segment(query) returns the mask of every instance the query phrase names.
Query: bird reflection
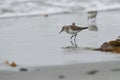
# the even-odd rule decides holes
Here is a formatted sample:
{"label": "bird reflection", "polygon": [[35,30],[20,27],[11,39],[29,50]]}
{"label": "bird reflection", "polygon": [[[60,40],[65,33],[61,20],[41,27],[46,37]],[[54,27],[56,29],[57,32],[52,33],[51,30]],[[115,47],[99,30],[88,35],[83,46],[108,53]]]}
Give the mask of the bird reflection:
{"label": "bird reflection", "polygon": [[88,28],[89,31],[98,31],[98,29],[97,25],[89,25]]}
{"label": "bird reflection", "polygon": [[70,41],[72,46],[77,48],[78,47],[75,39],[74,42],[72,40]]}

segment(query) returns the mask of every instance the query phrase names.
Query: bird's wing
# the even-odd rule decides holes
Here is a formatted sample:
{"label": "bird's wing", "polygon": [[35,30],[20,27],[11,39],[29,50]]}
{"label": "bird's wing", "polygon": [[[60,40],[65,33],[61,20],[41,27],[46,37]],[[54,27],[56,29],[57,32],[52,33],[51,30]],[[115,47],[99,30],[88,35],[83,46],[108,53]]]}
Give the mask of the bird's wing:
{"label": "bird's wing", "polygon": [[72,26],[70,27],[74,30],[80,30],[82,28],[77,26],[76,26]]}

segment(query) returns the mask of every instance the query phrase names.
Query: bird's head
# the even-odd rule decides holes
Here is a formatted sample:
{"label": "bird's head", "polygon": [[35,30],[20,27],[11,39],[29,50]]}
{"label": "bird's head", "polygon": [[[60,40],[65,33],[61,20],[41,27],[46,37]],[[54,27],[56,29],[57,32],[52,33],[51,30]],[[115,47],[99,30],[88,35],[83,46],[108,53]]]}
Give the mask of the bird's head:
{"label": "bird's head", "polygon": [[75,22],[73,22],[72,25],[75,26]]}
{"label": "bird's head", "polygon": [[62,33],[62,32],[67,30],[69,28],[67,26],[63,26],[60,32],[58,33]]}

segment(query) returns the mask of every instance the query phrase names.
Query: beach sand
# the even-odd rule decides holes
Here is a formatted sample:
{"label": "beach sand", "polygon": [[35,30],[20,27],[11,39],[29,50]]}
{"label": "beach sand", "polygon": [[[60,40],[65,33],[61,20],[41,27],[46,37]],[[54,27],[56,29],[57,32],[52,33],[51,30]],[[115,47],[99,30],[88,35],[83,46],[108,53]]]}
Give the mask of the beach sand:
{"label": "beach sand", "polygon": [[[93,31],[85,30],[79,33],[76,40],[78,47],[79,48],[74,48],[70,43],[70,35],[69,35],[65,33],[59,34],[59,32],[61,29],[63,25],[69,25],[73,23],[71,22],[75,22],[77,26],[87,26],[87,19],[86,14],[85,12],[77,13],[63,14],[55,15],[51,15],[47,17],[37,15],[35,16],[20,17],[2,18],[0,20],[0,53],[0,58],[1,62],[0,66],[0,79],[3,80],[61,80],[59,79],[68,80],[119,80],[120,78],[119,73],[120,75],[120,55],[115,53],[107,52],[94,51],[87,48],[96,48],[100,47],[101,44],[107,41],[114,40],[119,36],[120,32],[120,22],[119,24],[120,18],[120,11],[106,11],[104,12],[99,12],[97,18],[97,23],[98,31]],[[8,65],[3,64],[5,60],[7,60],[11,62],[14,61],[18,64],[18,66],[14,68],[8,67]],[[19,69],[23,67],[28,69],[28,71],[26,72],[20,72]]]}
{"label": "beach sand", "polygon": [[89,63],[74,64],[59,66],[53,66],[35,67],[34,66],[33,71],[26,72],[22,71],[24,72],[18,72],[6,71],[0,72],[0,79],[3,80],[8,80],[12,79],[17,80],[62,80],[60,79],[65,80],[119,80],[120,78],[119,73],[120,75],[120,62],[118,61],[107,61],[109,62],[105,62]]}

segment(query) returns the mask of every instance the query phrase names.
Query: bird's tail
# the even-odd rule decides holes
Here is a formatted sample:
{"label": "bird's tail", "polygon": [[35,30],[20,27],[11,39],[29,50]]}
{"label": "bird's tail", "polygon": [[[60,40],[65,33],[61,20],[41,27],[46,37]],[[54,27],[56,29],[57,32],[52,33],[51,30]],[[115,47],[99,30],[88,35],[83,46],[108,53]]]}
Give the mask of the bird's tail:
{"label": "bird's tail", "polygon": [[87,29],[89,28],[87,27],[82,27],[82,30]]}

